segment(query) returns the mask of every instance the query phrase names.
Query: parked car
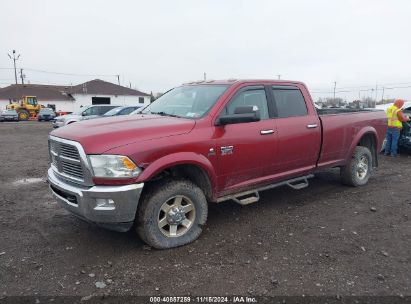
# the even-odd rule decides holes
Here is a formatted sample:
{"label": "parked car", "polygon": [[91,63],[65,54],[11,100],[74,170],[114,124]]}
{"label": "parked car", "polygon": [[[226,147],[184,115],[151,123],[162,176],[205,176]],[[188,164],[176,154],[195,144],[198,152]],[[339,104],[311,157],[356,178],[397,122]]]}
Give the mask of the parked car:
{"label": "parked car", "polygon": [[19,117],[17,111],[15,110],[3,110],[0,114],[0,121],[19,121]]}
{"label": "parked car", "polygon": [[132,112],[141,108],[138,106],[121,106],[123,107],[118,107],[110,110],[103,115],[103,117],[118,116],[124,115],[128,115]]}
{"label": "parked car", "polygon": [[[353,186],[361,186],[366,184],[374,167],[378,165],[378,156],[386,130],[386,119],[384,111],[360,109],[316,109],[305,84],[294,81],[229,80],[188,84],[171,90],[146,107],[140,114],[80,122],[51,132],[49,139],[51,165],[48,171],[48,179],[51,191],[57,200],[63,207],[82,218],[113,230],[126,231],[134,227],[143,241],[156,248],[170,248],[190,243],[199,237],[207,221],[208,203],[232,200],[242,205],[258,202],[260,191],[286,185],[294,189],[306,188],[314,173],[329,168],[340,167],[342,184]],[[253,218],[246,223],[252,228]]]}
{"label": "parked car", "polygon": [[52,108],[41,108],[37,116],[38,121],[49,121],[54,120],[55,116],[56,117],[55,113]]}
{"label": "parked car", "polygon": [[[399,148],[409,153],[411,150],[411,127],[410,123],[403,123],[403,128],[401,132],[398,144],[399,144]],[[404,106],[406,107],[403,107],[403,113],[409,117],[411,117],[411,106],[408,102],[407,104],[409,104]]]}
{"label": "parked car", "polygon": [[53,128],[57,128],[70,124],[84,120],[92,119],[95,118],[99,117],[103,115],[107,112],[115,108],[119,107],[120,106],[108,105],[92,105],[94,106],[89,106],[81,110],[77,113],[60,116],[56,117],[53,121]]}

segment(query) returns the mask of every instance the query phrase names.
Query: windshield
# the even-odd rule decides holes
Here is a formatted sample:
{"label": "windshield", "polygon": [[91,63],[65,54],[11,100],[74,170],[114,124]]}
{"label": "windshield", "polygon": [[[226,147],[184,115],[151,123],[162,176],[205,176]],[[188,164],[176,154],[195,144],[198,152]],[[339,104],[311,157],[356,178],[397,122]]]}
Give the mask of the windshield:
{"label": "windshield", "polygon": [[199,118],[205,115],[211,108],[228,87],[228,85],[199,85],[193,86],[183,86],[171,90],[160,97],[140,112],[143,114],[155,114],[187,118]]}
{"label": "windshield", "polygon": [[115,115],[123,109],[123,107],[117,107],[119,108],[115,108],[110,110],[103,115],[104,116],[113,116]]}
{"label": "windshield", "polygon": [[15,114],[18,113],[14,110],[3,110],[3,113],[6,114]]}
{"label": "windshield", "polygon": [[49,108],[44,108],[46,109],[41,109],[40,112],[43,113],[53,113],[53,110]]}
{"label": "windshield", "polygon": [[84,111],[91,107],[92,106],[87,106],[89,107],[80,107],[80,109],[71,113],[73,115],[77,115],[81,116]]}

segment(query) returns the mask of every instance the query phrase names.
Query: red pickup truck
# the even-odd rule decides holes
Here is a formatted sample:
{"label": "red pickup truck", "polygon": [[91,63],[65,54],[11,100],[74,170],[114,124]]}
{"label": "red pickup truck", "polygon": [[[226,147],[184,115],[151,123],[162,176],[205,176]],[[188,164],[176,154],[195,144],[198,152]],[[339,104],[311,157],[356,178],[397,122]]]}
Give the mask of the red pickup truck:
{"label": "red pickup truck", "polygon": [[142,240],[156,248],[170,248],[190,243],[200,235],[207,219],[208,203],[232,200],[243,205],[258,201],[260,191],[284,185],[299,189],[308,186],[308,180],[318,171],[333,167],[341,168],[341,181],[346,185],[359,186],[366,184],[372,171],[378,164],[377,156],[381,148],[386,128],[386,119],[383,111],[342,109],[316,109],[305,84],[293,81],[251,80],[230,80],[191,83],[172,89],[148,106],[139,114],[127,116],[84,121],[52,131],[49,137],[51,165],[47,173],[50,189],[61,205],[79,217],[117,231],[126,231],[134,227]]}

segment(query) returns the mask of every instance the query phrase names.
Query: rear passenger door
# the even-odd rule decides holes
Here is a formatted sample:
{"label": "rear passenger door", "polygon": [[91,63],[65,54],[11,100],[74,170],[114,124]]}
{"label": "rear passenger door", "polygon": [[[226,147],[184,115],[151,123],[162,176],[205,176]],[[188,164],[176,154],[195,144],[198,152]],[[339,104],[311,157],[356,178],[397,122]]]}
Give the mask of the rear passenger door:
{"label": "rear passenger door", "polygon": [[270,90],[276,114],[276,120],[278,147],[276,158],[277,158],[276,166],[275,170],[278,176],[286,177],[291,176],[301,175],[315,167],[320,149],[321,141],[321,128],[319,119],[315,110],[312,106],[308,107],[303,95],[299,87],[290,85],[291,86],[271,86]]}

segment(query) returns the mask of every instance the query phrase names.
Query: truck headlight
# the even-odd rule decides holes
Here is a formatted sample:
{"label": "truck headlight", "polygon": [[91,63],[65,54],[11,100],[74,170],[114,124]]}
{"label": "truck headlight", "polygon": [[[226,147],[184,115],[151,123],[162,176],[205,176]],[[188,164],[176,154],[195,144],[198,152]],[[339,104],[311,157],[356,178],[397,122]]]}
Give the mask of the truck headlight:
{"label": "truck headlight", "polygon": [[135,165],[133,161],[128,158],[129,157],[118,155],[90,155],[88,156],[95,177],[108,178],[131,178],[140,175],[141,169]]}

